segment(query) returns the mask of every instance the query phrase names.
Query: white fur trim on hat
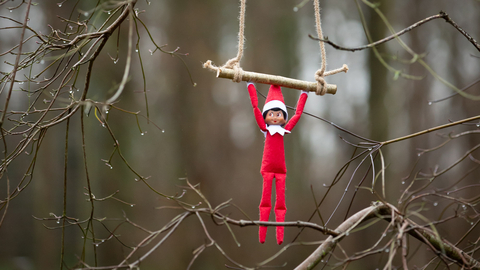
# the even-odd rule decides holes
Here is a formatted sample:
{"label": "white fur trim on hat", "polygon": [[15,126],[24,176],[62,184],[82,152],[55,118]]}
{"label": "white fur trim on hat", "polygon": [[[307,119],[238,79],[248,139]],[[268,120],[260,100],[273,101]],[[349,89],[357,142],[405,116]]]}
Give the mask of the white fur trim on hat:
{"label": "white fur trim on hat", "polygon": [[285,120],[289,119],[288,118],[288,113],[286,107],[284,103],[278,100],[272,100],[264,105],[263,109],[262,114],[265,112],[274,108],[279,108],[284,111],[286,115]]}

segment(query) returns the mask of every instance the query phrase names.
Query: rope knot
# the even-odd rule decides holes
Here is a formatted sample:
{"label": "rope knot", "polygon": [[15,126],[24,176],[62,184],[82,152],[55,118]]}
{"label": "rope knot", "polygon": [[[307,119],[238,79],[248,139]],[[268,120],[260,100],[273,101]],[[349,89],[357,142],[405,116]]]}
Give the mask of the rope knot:
{"label": "rope knot", "polygon": [[234,70],[234,76],[232,80],[233,82],[237,82],[238,83],[242,81],[243,74],[243,70],[240,66],[239,59],[237,58],[233,58],[229,60],[228,60],[224,66],[221,68],[226,68]]}
{"label": "rope knot", "polygon": [[317,82],[317,85],[316,94],[321,96],[325,95],[327,91],[326,82],[323,75],[323,71],[319,70],[317,70],[317,71],[315,74],[315,78]]}
{"label": "rope knot", "polygon": [[237,82],[238,83],[242,81],[243,74],[243,70],[240,66],[240,64],[239,66],[238,64],[233,67],[234,72],[234,76],[232,80],[233,82]]}

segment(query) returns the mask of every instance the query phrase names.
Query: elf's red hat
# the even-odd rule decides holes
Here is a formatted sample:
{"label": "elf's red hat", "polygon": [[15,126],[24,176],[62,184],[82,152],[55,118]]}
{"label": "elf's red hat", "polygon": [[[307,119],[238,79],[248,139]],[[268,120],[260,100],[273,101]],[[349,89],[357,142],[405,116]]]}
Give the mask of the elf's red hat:
{"label": "elf's red hat", "polygon": [[288,115],[284,101],[284,99],[280,87],[276,85],[271,85],[270,89],[265,102],[262,113],[266,113],[265,112],[274,108],[278,108],[284,111],[286,116],[285,119],[286,120],[288,119]]}

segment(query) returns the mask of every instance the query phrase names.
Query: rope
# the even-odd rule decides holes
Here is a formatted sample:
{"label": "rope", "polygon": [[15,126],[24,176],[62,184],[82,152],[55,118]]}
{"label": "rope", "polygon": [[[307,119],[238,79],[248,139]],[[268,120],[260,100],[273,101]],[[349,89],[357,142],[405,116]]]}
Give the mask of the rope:
{"label": "rope", "polygon": [[204,67],[212,69],[217,71],[217,75],[219,73],[221,68],[225,68],[232,69],[234,70],[234,76],[232,80],[234,82],[241,82],[243,75],[243,70],[240,66],[240,62],[243,55],[245,38],[244,37],[245,20],[246,6],[246,0],[240,0],[240,10],[239,21],[238,44],[238,49],[237,56],[228,60],[222,67],[218,67],[214,66],[210,60],[204,63]]}
{"label": "rope", "polygon": [[[243,55],[245,38],[244,37],[245,18],[246,4],[246,0],[240,0],[239,30],[238,35],[238,49],[237,56],[228,60],[222,67],[218,67],[213,64],[211,60],[207,60],[204,64],[204,68],[208,68],[217,71],[217,78],[220,73],[222,68],[232,69],[234,72],[233,82],[241,82],[244,72],[240,66],[240,62]],[[321,68],[315,72],[315,80],[317,81],[316,94],[319,95],[325,95],[327,92],[327,84],[324,78],[326,76],[348,71],[348,66],[344,64],[342,68],[329,71],[326,71],[326,52],[324,42],[319,41],[322,61]],[[314,0],[315,17],[317,34],[321,40],[323,37],[321,25],[320,9],[319,0]]]}
{"label": "rope", "polygon": [[341,72],[345,72],[346,73],[349,69],[347,65],[346,64],[342,64],[344,65],[340,68],[333,70],[328,71],[324,73],[324,76],[327,76],[336,74]]}
{"label": "rope", "polygon": [[[316,93],[318,95],[324,95],[327,91],[326,82],[324,77],[342,72],[347,72],[349,67],[345,64],[340,68],[333,70],[325,72],[326,68],[326,53],[325,46],[323,41],[319,41],[320,48],[322,61],[321,68],[315,72],[315,78],[317,82],[317,86]],[[319,4],[319,0],[314,0],[315,17],[317,34],[319,39],[323,39],[323,35],[321,25],[320,8]]]}
{"label": "rope", "polygon": [[[324,44],[324,42],[320,41],[319,42],[320,48],[322,61],[321,68],[315,72],[315,78],[317,82],[317,89],[316,91],[317,95],[324,95],[326,92],[326,82],[324,78],[324,75],[326,67],[326,52]],[[318,38],[323,39],[323,35],[321,25],[320,11],[319,0],[315,0],[314,3],[315,17],[317,34]]]}

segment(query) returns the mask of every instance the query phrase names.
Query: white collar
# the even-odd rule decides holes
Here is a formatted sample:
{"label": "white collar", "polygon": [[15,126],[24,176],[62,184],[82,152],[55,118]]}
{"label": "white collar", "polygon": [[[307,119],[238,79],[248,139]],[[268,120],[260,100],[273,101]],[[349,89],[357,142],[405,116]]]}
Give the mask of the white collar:
{"label": "white collar", "polygon": [[[266,129],[267,129],[270,134],[271,135],[275,135],[273,134],[278,133],[282,136],[284,136],[286,132],[287,133],[289,133],[291,132],[287,130],[282,127],[283,126],[277,125],[267,125]],[[266,137],[266,132],[265,135]]]}

